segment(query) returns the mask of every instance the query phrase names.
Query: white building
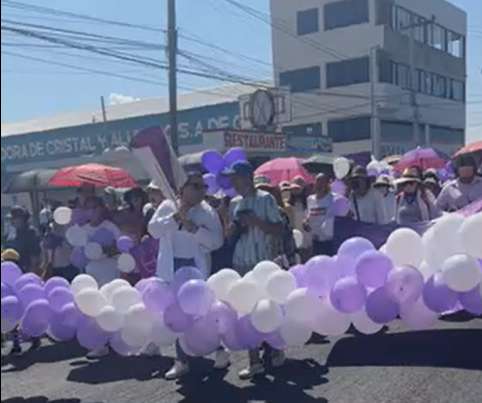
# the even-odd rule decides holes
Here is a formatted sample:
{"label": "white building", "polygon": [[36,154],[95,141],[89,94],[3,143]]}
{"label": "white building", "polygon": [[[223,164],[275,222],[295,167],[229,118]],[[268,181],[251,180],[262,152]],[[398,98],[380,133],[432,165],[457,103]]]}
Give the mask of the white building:
{"label": "white building", "polygon": [[[378,150],[381,155],[402,153],[418,145],[429,145],[449,153],[464,144],[465,116],[466,47],[467,17],[465,12],[444,0],[271,0],[272,33],[275,85],[291,87],[294,119],[284,130],[291,137],[290,142],[295,143],[298,136],[312,135],[314,144],[319,143],[319,148],[338,154],[345,154]],[[415,98],[410,95],[411,62],[413,67]],[[373,90],[376,107],[371,104],[371,75],[375,78]],[[414,41],[409,40],[413,30]],[[418,106],[413,106],[413,98]],[[418,119],[419,127],[414,124]]]}

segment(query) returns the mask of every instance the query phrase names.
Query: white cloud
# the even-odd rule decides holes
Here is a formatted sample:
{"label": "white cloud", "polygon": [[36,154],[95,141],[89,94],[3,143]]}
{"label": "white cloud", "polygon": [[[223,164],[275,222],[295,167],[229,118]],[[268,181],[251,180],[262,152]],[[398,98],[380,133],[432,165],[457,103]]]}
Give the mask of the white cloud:
{"label": "white cloud", "polygon": [[126,95],[115,93],[111,93],[109,96],[109,104],[112,105],[116,105],[140,101],[140,98],[136,98],[128,95]]}

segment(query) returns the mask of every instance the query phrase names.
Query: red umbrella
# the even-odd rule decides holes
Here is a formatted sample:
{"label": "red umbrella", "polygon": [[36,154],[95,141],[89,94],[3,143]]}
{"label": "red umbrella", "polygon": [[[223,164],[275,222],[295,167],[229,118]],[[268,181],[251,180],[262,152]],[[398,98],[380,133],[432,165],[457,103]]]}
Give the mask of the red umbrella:
{"label": "red umbrella", "polygon": [[439,169],[444,168],[446,161],[441,155],[431,148],[423,148],[417,147],[416,149],[409,151],[401,157],[400,161],[394,166],[394,169],[399,172],[402,172],[406,169],[415,166],[420,168],[424,170],[432,168]]}
{"label": "red umbrella", "polygon": [[302,166],[302,161],[293,157],[288,158],[279,158],[271,160],[261,165],[255,172],[255,176],[265,176],[270,179],[272,185],[277,185],[283,181],[290,181],[299,176],[303,177],[307,183],[313,182],[313,178],[307,170]]}
{"label": "red umbrella", "polygon": [[482,139],[481,141],[477,141],[466,146],[457,151],[457,153],[453,157],[457,157],[461,155],[479,152],[482,152]]}
{"label": "red umbrella", "polygon": [[50,179],[49,184],[61,187],[79,187],[85,184],[89,184],[99,188],[110,186],[116,188],[129,188],[137,186],[136,182],[124,169],[98,164],[93,163],[77,166],[67,167],[60,170]]}

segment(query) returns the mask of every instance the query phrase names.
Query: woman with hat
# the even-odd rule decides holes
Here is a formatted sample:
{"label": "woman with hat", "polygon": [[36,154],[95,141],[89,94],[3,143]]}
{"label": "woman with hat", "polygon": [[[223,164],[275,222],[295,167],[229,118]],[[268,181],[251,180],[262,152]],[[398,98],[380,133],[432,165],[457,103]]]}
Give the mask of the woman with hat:
{"label": "woman with hat", "polygon": [[373,186],[380,194],[382,198],[385,211],[385,215],[389,221],[395,221],[396,203],[396,197],[393,184],[392,179],[389,175],[381,174],[376,180]]}
{"label": "woman with hat", "polygon": [[396,214],[396,220],[399,225],[411,224],[423,221],[428,221],[440,216],[440,211],[436,208],[434,196],[423,187],[421,176],[418,170],[412,167],[405,170],[401,178],[396,181],[397,185],[401,191],[397,197]]}

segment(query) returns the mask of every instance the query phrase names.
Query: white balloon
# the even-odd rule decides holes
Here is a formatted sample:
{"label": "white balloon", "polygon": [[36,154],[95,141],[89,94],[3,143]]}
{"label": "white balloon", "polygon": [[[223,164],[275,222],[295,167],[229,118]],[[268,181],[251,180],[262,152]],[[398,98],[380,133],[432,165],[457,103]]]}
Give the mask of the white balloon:
{"label": "white balloon", "polygon": [[179,336],[178,334],[171,331],[165,324],[162,317],[156,317],[153,322],[153,324],[150,338],[153,343],[160,347],[168,347],[174,344]]}
{"label": "white balloon", "polygon": [[124,323],[124,316],[117,311],[116,312],[115,308],[109,305],[104,307],[96,318],[97,324],[98,322],[99,327],[108,332],[117,332],[123,327]]}
{"label": "white balloon", "polygon": [[95,242],[88,242],[85,248],[84,252],[86,257],[90,260],[97,261],[95,260],[100,260],[104,256],[102,246],[99,244]]}
{"label": "white balloon", "polygon": [[425,281],[427,280],[433,275],[441,269],[441,266],[434,266],[429,264],[428,262],[424,260],[420,265],[419,270],[423,276]]}
{"label": "white balloon", "polygon": [[336,310],[331,304],[328,299],[325,299],[317,311],[313,326],[315,332],[321,335],[332,336],[338,336],[344,334],[349,328],[351,322],[350,315],[344,314]]}
{"label": "white balloon", "polygon": [[273,301],[265,299],[259,301],[250,316],[251,323],[259,332],[264,333],[269,333],[273,332],[278,329],[281,325],[283,321],[283,313],[280,305]]}
{"label": "white balloon", "polygon": [[54,212],[53,217],[55,222],[60,225],[66,225],[70,223],[72,218],[72,210],[68,207],[58,207]]}
{"label": "white balloon", "polygon": [[123,327],[121,331],[121,337],[126,344],[131,347],[136,347],[140,348],[148,344],[149,340],[150,333],[146,333],[143,329],[132,327]]}
{"label": "white balloon", "polygon": [[270,276],[274,273],[282,270],[280,266],[275,263],[271,261],[261,261],[256,265],[252,271],[252,275],[255,280],[256,284],[263,290],[265,289],[267,283]]}
{"label": "white balloon", "polygon": [[295,320],[286,318],[281,326],[280,330],[280,334],[282,338],[288,346],[302,346],[310,340],[312,332],[311,328],[307,325],[303,323],[299,322]]}
{"label": "white balloon", "polygon": [[334,160],[333,164],[333,168],[336,178],[340,180],[346,177],[348,174],[350,170],[350,161],[344,157],[339,157]]}
{"label": "white balloon", "polygon": [[277,271],[272,273],[268,280],[266,287],[266,291],[269,297],[274,301],[280,304],[284,304],[288,298],[288,297],[297,287],[296,279],[290,272],[286,271]]}
{"label": "white balloon", "polygon": [[468,255],[455,255],[446,260],[442,267],[442,276],[443,280],[448,287],[457,292],[466,292],[471,290],[481,282],[482,276],[482,272],[480,269],[478,261],[474,258]]}
{"label": "white balloon", "polygon": [[386,253],[392,260],[395,266],[409,265],[418,268],[423,259],[424,251],[422,239],[418,233],[411,229],[407,228],[402,228],[394,231],[388,238],[386,244]]}
{"label": "white balloon", "polygon": [[112,281],[103,285],[100,289],[101,293],[105,296],[109,303],[112,303],[112,296],[115,291],[121,287],[131,287],[131,285],[126,280],[122,279],[116,279]]}
{"label": "white balloon", "polygon": [[303,234],[300,230],[296,229],[294,229],[293,232],[293,237],[297,248],[302,248],[304,239],[304,235]]}
{"label": "white balloon", "polygon": [[86,315],[90,317],[97,317],[101,313],[102,309],[106,307],[108,303],[106,299],[98,289],[89,288],[75,294],[74,297],[76,303],[80,311]]}
{"label": "white balloon", "polygon": [[97,290],[98,288],[98,284],[96,280],[91,276],[87,274],[80,274],[74,278],[71,284],[71,290],[74,295],[84,290],[89,289],[93,289]]}
{"label": "white balloon", "polygon": [[122,253],[118,258],[117,262],[119,271],[120,271],[124,273],[130,273],[135,270],[136,266],[136,262],[134,258],[131,254],[127,253]]}
{"label": "white balloon", "polygon": [[147,310],[143,303],[139,303],[130,307],[125,316],[124,327],[133,327],[142,330],[144,333],[149,334],[151,333],[153,324],[153,318],[151,314]]}
{"label": "white balloon", "polygon": [[221,270],[215,274],[210,277],[207,281],[208,287],[214,292],[217,299],[224,301],[226,301],[229,288],[233,285],[236,281],[241,279],[241,276],[235,271],[231,269],[225,269]]}
{"label": "white balloon", "polygon": [[400,315],[402,322],[406,324],[410,329],[415,330],[423,330],[431,328],[436,324],[438,318],[438,314],[427,307],[424,302],[423,298],[419,298],[416,302],[408,305],[400,306]]}
{"label": "white balloon", "polygon": [[78,225],[73,225],[66,230],[66,234],[65,235],[68,242],[73,246],[83,247],[87,245],[88,241],[88,235],[85,229],[83,228]]}
{"label": "white balloon", "polygon": [[465,252],[470,255],[478,259],[482,259],[482,212],[474,215],[465,219],[463,223],[460,228],[459,235],[461,238],[463,247]]}
{"label": "white balloon", "polygon": [[227,302],[241,315],[245,315],[251,313],[260,298],[260,291],[258,287],[254,282],[248,281],[244,279],[240,279],[233,283],[229,289],[227,295]]}
{"label": "white balloon", "polygon": [[365,309],[363,309],[350,315],[350,318],[354,326],[360,333],[368,335],[377,333],[383,328],[383,324],[378,324],[372,321],[368,316]]}
{"label": "white balloon", "polygon": [[380,162],[376,160],[372,160],[366,167],[368,175],[370,176],[377,177],[380,172],[381,172],[382,168]]}
{"label": "white balloon", "polygon": [[320,300],[305,288],[304,288],[294,290],[287,298],[285,306],[285,315],[288,319],[302,323],[308,326],[312,323],[320,306]]}
{"label": "white balloon", "polygon": [[142,297],[138,290],[132,287],[121,287],[115,290],[112,295],[112,304],[117,311],[122,314],[127,314],[127,313],[131,307],[142,302]]}

